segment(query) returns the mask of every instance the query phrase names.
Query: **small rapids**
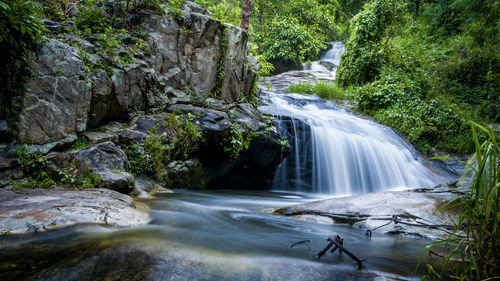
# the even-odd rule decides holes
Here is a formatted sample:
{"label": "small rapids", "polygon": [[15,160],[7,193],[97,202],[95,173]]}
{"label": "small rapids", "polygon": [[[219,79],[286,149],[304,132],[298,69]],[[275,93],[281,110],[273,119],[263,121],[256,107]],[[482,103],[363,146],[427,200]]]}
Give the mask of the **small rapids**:
{"label": "small rapids", "polygon": [[313,61],[309,63],[304,63],[303,66],[304,70],[309,70],[323,72],[332,74],[332,76],[335,76],[336,70],[338,66],[340,61],[340,57],[345,48],[342,42],[329,42],[330,49],[321,57],[319,61]]}

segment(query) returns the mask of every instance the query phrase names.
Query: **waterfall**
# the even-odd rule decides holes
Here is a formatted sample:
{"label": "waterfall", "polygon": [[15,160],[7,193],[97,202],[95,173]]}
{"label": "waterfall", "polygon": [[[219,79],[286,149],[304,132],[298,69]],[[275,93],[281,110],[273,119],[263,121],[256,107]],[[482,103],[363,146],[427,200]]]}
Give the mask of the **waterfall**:
{"label": "waterfall", "polygon": [[[447,179],[430,168],[421,156],[406,139],[393,129],[356,115],[330,101],[324,100],[314,95],[307,95],[291,93],[263,91],[261,95],[262,105],[258,108],[265,113],[277,117],[279,130],[288,137],[288,141],[292,148],[292,152],[277,168],[273,185],[276,189],[303,191],[341,195],[389,190],[396,190],[412,188],[431,187]],[[325,69],[325,59],[336,66],[330,72],[334,75],[343,47],[340,43],[331,43],[332,49],[325,53],[321,62],[312,62],[311,67],[321,66]]]}
{"label": "waterfall", "polygon": [[289,136],[288,142],[292,147],[292,152],[278,167],[275,176],[274,187],[280,189],[343,195],[347,194],[364,193],[386,190],[396,190],[412,188],[430,187],[444,181],[444,177],[431,170],[417,151],[393,129],[370,120],[362,118],[333,103],[314,96],[291,93],[279,93],[263,91],[261,98],[263,104],[259,109],[266,113],[271,113],[277,117],[280,131]]}
{"label": "waterfall", "polygon": [[310,70],[328,73],[335,77],[335,73],[340,61],[340,55],[345,49],[344,45],[340,42],[331,42],[327,44],[329,44],[330,48],[328,51],[323,54],[319,61],[313,61],[309,63],[304,63],[303,66],[304,70]]}

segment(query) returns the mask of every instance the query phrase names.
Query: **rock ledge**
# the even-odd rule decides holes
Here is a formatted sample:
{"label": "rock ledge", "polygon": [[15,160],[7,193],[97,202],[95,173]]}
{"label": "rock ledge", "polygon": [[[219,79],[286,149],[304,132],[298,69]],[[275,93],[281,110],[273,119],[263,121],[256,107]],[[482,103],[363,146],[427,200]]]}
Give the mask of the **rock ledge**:
{"label": "rock ledge", "polygon": [[150,219],[147,213],[136,208],[131,197],[108,189],[76,190],[68,190],[56,189],[52,190],[34,189],[24,189],[22,193],[3,189],[0,192],[0,235],[9,234],[18,234],[43,231],[81,223],[93,223],[118,226],[122,227],[139,225],[148,223]]}

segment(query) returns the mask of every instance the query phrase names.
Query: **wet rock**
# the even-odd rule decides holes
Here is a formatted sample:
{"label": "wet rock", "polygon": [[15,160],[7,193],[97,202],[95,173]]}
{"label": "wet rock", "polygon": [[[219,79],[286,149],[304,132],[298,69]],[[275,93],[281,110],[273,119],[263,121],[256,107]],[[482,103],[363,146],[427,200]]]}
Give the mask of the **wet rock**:
{"label": "wet rock", "polygon": [[28,83],[19,120],[16,125],[19,140],[26,143],[38,145],[37,148],[42,152],[47,152],[56,146],[71,143],[76,139],[76,133],[85,130],[88,117],[87,113],[90,106],[91,84],[85,72],[85,65],[77,53],[78,49],[52,39],[47,42],[41,44],[39,53],[32,66],[34,75]]}
{"label": "wet rock", "polygon": [[98,172],[97,174],[101,177],[99,187],[116,191],[127,194],[133,189],[130,188],[134,186],[134,177],[130,174],[126,172],[110,171],[106,172]]}
{"label": "wet rock", "polygon": [[96,52],[96,48],[95,45],[84,39],[72,34],[66,34],[64,37],[67,41],[73,45],[75,44],[77,45],[84,50],[89,53],[94,53]]}
{"label": "wet rock", "polygon": [[120,140],[120,143],[125,144],[141,143],[145,141],[148,136],[148,134],[138,131],[129,129],[125,129],[125,130],[120,131],[118,135]]}
{"label": "wet rock", "polygon": [[[307,214],[310,221],[310,216],[316,216],[330,218],[336,224],[347,224],[364,229],[373,229],[390,222],[393,216],[397,216],[398,223],[392,223],[374,231],[381,233],[398,234],[435,239],[447,237],[448,226],[453,226],[452,218],[456,215],[452,212],[436,213],[437,208],[446,201],[457,196],[454,189],[443,187],[442,188],[408,191],[382,192],[334,198],[303,204],[280,208],[274,211],[275,213],[300,218]],[[436,224],[438,227],[429,227]]]}
{"label": "wet rock", "polygon": [[334,81],[334,77],[332,77],[329,73],[307,70],[302,71],[290,71],[279,74],[274,76],[264,77],[259,84],[259,88],[262,90],[268,90],[268,85],[271,85],[273,91],[285,91],[291,84],[306,83],[313,83],[323,81]]}
{"label": "wet rock", "polygon": [[71,24],[66,24],[52,21],[48,19],[43,19],[42,22],[49,31],[55,34],[60,34],[74,30],[75,27]]}
{"label": "wet rock", "polygon": [[136,62],[121,69],[114,69],[111,78],[107,73],[102,70],[95,70],[93,78],[94,80],[92,92],[92,98],[90,114],[89,127],[95,127],[107,120],[119,120],[126,119],[127,114],[135,110],[142,109],[146,106],[148,99],[151,94],[148,85],[148,78],[149,72],[144,64],[137,60]]}
{"label": "wet rock", "polygon": [[135,181],[134,192],[137,197],[142,198],[151,198],[153,194],[160,193],[172,193],[172,190],[166,188],[160,183],[144,175],[141,175],[137,176]]}
{"label": "wet rock", "polygon": [[226,112],[229,105],[226,101],[220,99],[210,98],[206,98],[204,102],[205,107],[216,110]]}
{"label": "wet rock", "polygon": [[[231,127],[231,123],[228,115],[226,112],[190,105],[173,105],[168,108],[168,110],[173,112],[177,112],[181,114],[186,114],[190,113],[196,118],[197,122],[205,137],[211,138],[215,141],[219,141],[221,137],[227,135]],[[206,140],[210,142],[209,138]]]}
{"label": "wet rock", "polygon": [[174,161],[169,164],[167,168],[167,172],[164,181],[169,188],[192,188],[199,189],[204,187],[204,180],[202,168],[201,163],[197,160],[192,159],[184,161]]}
{"label": "wet rock", "polygon": [[136,209],[134,203],[130,197],[111,190],[103,189],[81,190],[58,190],[24,189],[22,193],[4,189],[0,189],[0,234],[15,234],[31,232],[38,232],[80,223],[94,223],[121,226],[133,226],[148,223],[150,219],[147,213]]}

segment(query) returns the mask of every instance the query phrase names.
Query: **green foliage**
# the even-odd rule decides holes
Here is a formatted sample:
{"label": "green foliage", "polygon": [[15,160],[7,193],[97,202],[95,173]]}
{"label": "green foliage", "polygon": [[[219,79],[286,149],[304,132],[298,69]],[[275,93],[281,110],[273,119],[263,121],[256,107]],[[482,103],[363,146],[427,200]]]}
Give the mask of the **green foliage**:
{"label": "green foliage", "polygon": [[[150,130],[149,135],[141,145],[137,143],[126,146],[124,150],[127,155],[131,165],[131,174],[138,175],[142,173],[152,175],[157,181],[165,181],[164,175],[168,164],[172,161],[177,160],[186,160],[198,149],[198,145],[201,140],[201,132],[193,122],[194,117],[189,112],[186,116],[175,113],[165,115],[165,119]],[[161,134],[158,133],[159,130],[166,132]]]}
{"label": "green foliage", "polygon": [[[306,58],[313,58],[319,55],[320,50],[327,48],[322,42],[332,40],[341,32],[337,23],[337,10],[341,7],[336,0],[296,0],[292,1],[264,0],[253,1],[254,5],[250,21],[249,34],[250,40],[256,43],[259,47],[259,53],[263,54],[268,59],[282,61],[292,60],[297,65]],[[224,22],[230,23],[236,26],[240,25],[242,2],[237,0],[196,0],[195,2],[209,9],[212,13],[212,17],[219,19]]]}
{"label": "green foliage", "polygon": [[195,0],[194,2],[206,8],[212,13],[211,17],[218,19],[225,23],[229,23],[238,26],[240,25],[241,15],[241,10],[242,2],[238,0]]}
{"label": "green foliage", "polygon": [[57,176],[47,173],[47,169],[48,161],[45,155],[40,154],[30,150],[30,148],[26,144],[18,145],[16,152],[16,158],[20,168],[24,175],[29,175],[26,179],[21,181],[9,180],[9,183],[15,191],[26,187],[33,188],[49,188],[55,185],[61,185],[76,188],[92,188],[97,186],[100,182],[101,178],[87,167],[83,174],[75,168],[68,170],[62,169]]}
{"label": "green foliage", "polygon": [[332,82],[320,82],[312,84],[310,83],[305,83],[299,82],[301,83],[290,85],[286,91],[292,93],[316,94],[317,95],[324,99],[333,100],[337,101],[342,100],[349,98],[346,91],[336,83]]}
{"label": "green foliage", "polygon": [[337,71],[337,80],[341,86],[358,85],[373,81],[379,73],[382,65],[383,59],[381,47],[381,39],[386,33],[387,26],[396,18],[398,13],[402,11],[403,5],[402,1],[384,0],[375,0],[365,5],[362,11],[353,18],[351,22],[352,29],[349,40],[347,44]]}
{"label": "green foliage", "polygon": [[2,63],[0,70],[0,100],[0,118],[10,118],[15,117],[15,112],[20,109],[20,105],[22,102],[22,93],[24,89],[24,83],[30,75],[31,54],[35,50],[37,42],[41,40],[45,28],[41,23],[38,18],[41,12],[41,8],[38,2],[30,0],[0,0],[0,60]]}
{"label": "green foliage", "polygon": [[193,124],[194,117],[190,112],[185,116],[173,113],[166,116],[163,125],[167,127],[171,135],[170,142],[173,146],[172,155],[175,159],[187,159],[189,156],[191,154],[198,149],[198,143],[201,139],[201,133],[199,129]]}
{"label": "green foliage", "polygon": [[224,139],[224,150],[227,154],[231,156],[232,159],[238,159],[241,153],[241,152],[245,151],[249,148],[251,141],[254,136],[254,132],[249,130],[245,132],[241,130],[233,123],[231,127],[230,133],[231,134]]}
{"label": "green foliage", "polygon": [[[429,271],[429,278],[435,278],[440,279],[449,274],[461,280],[485,280],[498,278],[498,273],[500,269],[500,232],[499,228],[500,220],[500,147],[498,143],[498,138],[492,130],[473,123],[472,132],[475,149],[475,153],[472,160],[477,161],[477,166],[470,163],[466,163],[475,174],[470,192],[458,198],[448,201],[441,210],[456,208],[461,210],[454,232],[446,239],[427,245],[420,260],[429,249],[437,245],[445,245],[449,252],[445,259],[442,270],[439,274],[431,267]],[[478,131],[487,135],[487,140],[481,144],[478,135]],[[450,259],[456,255],[463,261],[450,265]],[[449,159],[443,157],[437,159]]]}
{"label": "green foliage", "polygon": [[[472,34],[470,22],[481,22],[493,15],[477,7],[473,9],[462,7],[463,1],[441,0],[421,6],[421,16],[415,15],[414,11],[406,8],[415,8],[398,1],[375,0],[365,5],[363,10],[351,22],[351,37],[342,58],[337,74],[339,85],[356,85],[360,88],[353,91],[359,110],[373,116],[379,121],[396,128],[408,136],[409,140],[421,151],[428,153],[434,148],[451,152],[468,153],[474,149],[467,120],[474,120],[484,122],[498,122],[500,117],[499,73],[500,63],[498,52],[498,42],[485,39],[480,44]],[[395,7],[387,5],[395,2]],[[490,23],[490,30],[494,26]]]}
{"label": "green foliage", "polygon": [[81,149],[84,149],[90,147],[90,143],[84,138],[83,137],[79,137],[75,143],[69,148],[68,149],[67,151],[73,151]]}
{"label": "green foliage", "polygon": [[313,31],[306,26],[301,25],[295,17],[284,17],[273,21],[268,25],[264,26],[261,36],[260,45],[266,58],[287,61],[289,60],[297,62],[301,62],[308,58],[313,58],[319,55],[320,51],[326,48],[322,38],[313,33]]}
{"label": "green foliage", "polygon": [[84,0],[82,5],[80,7],[81,11],[76,18],[75,22],[75,26],[80,30],[84,30],[90,33],[98,33],[103,32],[105,28],[109,26],[111,23],[110,19],[107,16],[102,8],[97,7],[97,4],[95,0]]}
{"label": "green foliage", "polygon": [[162,142],[161,136],[152,134],[144,141],[144,153],[148,158],[149,164],[146,165],[146,167],[152,168],[154,175],[155,179],[162,181],[163,179],[163,175],[165,168],[165,164],[168,160],[168,154],[170,147]]}

